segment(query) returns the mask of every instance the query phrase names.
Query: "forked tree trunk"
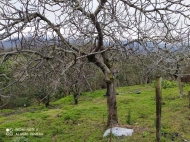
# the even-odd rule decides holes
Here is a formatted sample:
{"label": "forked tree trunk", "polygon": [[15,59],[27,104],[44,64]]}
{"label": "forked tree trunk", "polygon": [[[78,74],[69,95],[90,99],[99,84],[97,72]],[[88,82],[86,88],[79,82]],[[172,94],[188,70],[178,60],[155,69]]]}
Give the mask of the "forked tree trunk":
{"label": "forked tree trunk", "polygon": [[107,93],[106,91],[107,99],[108,115],[107,125],[110,126],[110,125],[117,124],[118,122],[117,112],[116,97],[116,91],[114,81],[112,82],[107,82]]}
{"label": "forked tree trunk", "polygon": [[108,115],[107,126],[112,126],[113,124],[117,124],[118,122],[117,112],[116,97],[116,91],[114,75],[112,74],[109,63],[105,63],[105,59],[104,62],[98,57],[94,55],[91,56],[88,56],[88,60],[91,62],[95,63],[95,65],[96,65],[101,69],[104,74],[107,87],[107,91],[106,93],[107,99]]}

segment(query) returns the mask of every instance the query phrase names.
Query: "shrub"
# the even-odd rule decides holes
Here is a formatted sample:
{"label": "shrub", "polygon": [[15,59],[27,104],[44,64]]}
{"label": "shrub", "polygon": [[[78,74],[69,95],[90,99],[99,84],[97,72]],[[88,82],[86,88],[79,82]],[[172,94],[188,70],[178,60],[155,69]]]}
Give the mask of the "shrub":
{"label": "shrub", "polygon": [[[175,81],[163,80],[162,83],[162,88],[166,89],[167,88],[173,88],[177,87],[177,82]],[[153,81],[152,83],[153,87],[155,87],[156,81]]]}
{"label": "shrub", "polygon": [[31,99],[28,97],[18,97],[20,96],[11,98],[10,102],[13,108],[14,107],[21,107],[30,106],[31,102]]}
{"label": "shrub", "polygon": [[168,88],[172,88],[177,87],[177,82],[175,81],[163,80],[162,82],[162,86],[164,89]]}

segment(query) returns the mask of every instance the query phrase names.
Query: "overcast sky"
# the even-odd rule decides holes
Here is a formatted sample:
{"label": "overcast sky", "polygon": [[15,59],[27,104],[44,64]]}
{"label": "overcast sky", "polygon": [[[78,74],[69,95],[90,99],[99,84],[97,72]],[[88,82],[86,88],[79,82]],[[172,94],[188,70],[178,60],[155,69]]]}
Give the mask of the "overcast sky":
{"label": "overcast sky", "polygon": [[[55,23],[59,23],[59,21],[56,17],[57,15],[63,16],[65,15],[61,13],[61,10],[57,11],[54,13],[50,11],[56,10],[56,9],[60,7],[57,5],[52,6],[50,5],[46,5],[46,10],[45,15],[51,22]],[[24,9],[25,9],[25,5],[20,3],[25,1],[23,0],[19,0],[21,1],[15,0],[12,1],[16,3],[14,4],[13,4],[16,8],[21,10]],[[93,0],[93,1],[89,3],[89,8],[88,11],[89,9],[92,13],[97,8],[98,4],[97,0]],[[34,11],[38,11],[42,12],[43,8],[38,7],[37,9],[38,1],[34,0],[29,1],[32,3],[33,1],[34,6],[30,8],[34,9]],[[27,33],[31,32],[31,29],[33,28],[27,28],[23,31]],[[183,0],[183,3],[188,4],[190,4],[190,0]],[[133,7],[131,10],[130,8],[131,12],[135,12],[134,11]],[[138,1],[136,0],[131,0],[131,2]],[[165,0],[156,0],[159,1],[167,1]],[[141,0],[142,2],[147,0]],[[149,9],[153,8],[151,7],[147,8]],[[4,9],[0,9],[1,12]],[[183,18],[181,20],[183,23]],[[1,6],[3,4],[1,3],[0,3]],[[55,17],[55,13],[56,13],[56,15]],[[153,1],[155,0],[150,0]],[[178,0],[173,0],[176,1]],[[173,8],[175,8],[174,6]],[[47,11],[49,10],[49,12]],[[176,18],[178,18],[177,16]],[[1,34],[1,30],[0,32]]]}

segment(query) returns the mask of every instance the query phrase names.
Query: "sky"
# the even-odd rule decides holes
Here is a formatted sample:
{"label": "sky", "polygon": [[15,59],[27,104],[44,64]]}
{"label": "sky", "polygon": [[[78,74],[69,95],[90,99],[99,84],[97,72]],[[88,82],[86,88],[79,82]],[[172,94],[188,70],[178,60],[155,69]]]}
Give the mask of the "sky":
{"label": "sky", "polygon": [[[60,22],[60,18],[62,20],[64,18],[65,18],[64,12],[63,11],[68,9],[61,9],[60,6],[56,5],[46,5],[46,9],[45,16],[52,22],[56,24],[56,23],[60,23]],[[12,5],[16,8],[21,10],[26,8],[26,5],[25,5],[21,3],[27,1],[25,0],[12,0]],[[35,11],[40,11],[42,13],[44,9],[37,6],[40,4],[38,4],[38,0],[30,0],[30,3],[34,5],[28,8],[32,9],[35,13]],[[88,10],[92,12],[94,12],[98,5],[98,0],[91,0],[89,4],[89,9],[86,9],[87,12]],[[34,27],[32,27],[28,28],[30,27],[27,28],[23,31],[27,34],[34,30]],[[190,0],[184,0],[182,1],[186,4],[189,4],[190,6]],[[158,1],[162,2],[167,0],[150,0],[153,1]],[[54,11],[60,8],[60,10],[56,11],[56,17],[55,14],[52,12]],[[136,1],[140,2],[140,0],[131,0],[131,2],[135,2]],[[132,8],[130,10],[132,14],[134,11],[134,9]],[[148,2],[145,0],[141,0],[141,2]],[[152,9],[152,7],[148,7],[147,9]],[[185,19],[181,18],[181,21],[184,22],[183,20]],[[1,7],[0,12],[4,9],[2,8]],[[57,17],[59,14],[59,20]],[[3,3],[0,3],[0,7],[2,4]],[[3,32],[1,31],[0,31],[1,34]],[[67,32],[66,29],[65,31]],[[173,0],[171,0],[173,1],[175,1]],[[51,32],[50,34],[52,34]],[[175,0],[176,1],[178,0]]]}

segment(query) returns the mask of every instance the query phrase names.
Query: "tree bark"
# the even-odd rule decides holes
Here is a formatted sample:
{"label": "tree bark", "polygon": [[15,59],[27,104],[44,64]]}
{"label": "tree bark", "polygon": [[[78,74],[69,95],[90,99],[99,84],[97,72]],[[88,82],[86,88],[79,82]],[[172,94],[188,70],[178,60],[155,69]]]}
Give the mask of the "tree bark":
{"label": "tree bark", "polygon": [[109,82],[105,83],[107,84],[107,93],[106,91],[107,99],[108,115],[107,125],[109,126],[115,124],[119,123],[118,122],[117,112],[116,97],[116,91],[114,81],[113,82]]}

